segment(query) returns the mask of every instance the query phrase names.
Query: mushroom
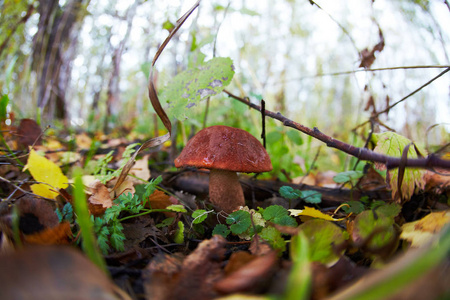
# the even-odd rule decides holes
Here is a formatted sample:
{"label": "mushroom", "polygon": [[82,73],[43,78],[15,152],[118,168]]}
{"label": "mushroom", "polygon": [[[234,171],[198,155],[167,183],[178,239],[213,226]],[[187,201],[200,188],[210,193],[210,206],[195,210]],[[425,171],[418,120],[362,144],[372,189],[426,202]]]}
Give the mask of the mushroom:
{"label": "mushroom", "polygon": [[175,167],[193,167],[210,169],[209,190],[210,201],[215,205],[217,210],[229,213],[245,205],[245,201],[242,189],[236,172],[253,173],[258,173],[272,170],[272,165],[269,157],[266,151],[259,141],[253,136],[244,130],[226,126],[219,125],[203,129],[190,139],[181,153],[175,160]]}

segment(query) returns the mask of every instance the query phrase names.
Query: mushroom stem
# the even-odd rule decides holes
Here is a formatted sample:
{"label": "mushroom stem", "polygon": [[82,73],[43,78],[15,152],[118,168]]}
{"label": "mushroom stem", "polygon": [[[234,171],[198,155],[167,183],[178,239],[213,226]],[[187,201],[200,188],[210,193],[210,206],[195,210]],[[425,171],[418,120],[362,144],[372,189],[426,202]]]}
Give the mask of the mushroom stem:
{"label": "mushroom stem", "polygon": [[210,172],[209,185],[209,190],[210,200],[213,204],[217,206],[217,211],[222,210],[227,213],[230,213],[237,209],[241,206],[245,206],[245,200],[242,188],[239,182],[236,172],[216,169],[212,169]]}

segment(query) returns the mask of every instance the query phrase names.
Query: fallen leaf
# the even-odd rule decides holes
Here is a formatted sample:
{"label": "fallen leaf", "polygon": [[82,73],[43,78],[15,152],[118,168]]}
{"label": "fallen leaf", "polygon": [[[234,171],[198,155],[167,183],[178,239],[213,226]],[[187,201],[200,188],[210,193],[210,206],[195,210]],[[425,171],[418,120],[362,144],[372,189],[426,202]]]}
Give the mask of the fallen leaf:
{"label": "fallen leaf", "polygon": [[229,294],[243,292],[254,293],[266,290],[268,281],[272,279],[273,272],[275,271],[278,258],[276,250],[269,253],[269,254],[257,257],[230,274],[226,277],[215,283],[214,288],[222,294]]}
{"label": "fallen leaf", "polygon": [[36,233],[29,235],[25,235],[24,238],[25,242],[29,244],[46,245],[57,245],[68,244],[71,242],[73,235],[70,227],[70,223],[66,222],[63,222],[54,227],[48,228]]}
{"label": "fallen leaf", "polygon": [[77,134],[75,137],[75,141],[78,148],[81,149],[90,149],[90,148],[92,144],[92,139],[85,133],[80,133],[82,134]]}
{"label": "fallen leaf", "polygon": [[161,263],[151,262],[146,271],[148,275],[144,284],[146,292],[146,299],[166,300],[179,299],[181,294],[184,300],[212,299],[217,297],[217,293],[213,288],[214,283],[222,276],[222,271],[221,266],[225,250],[226,241],[222,236],[215,235],[209,240],[202,241],[194,251],[184,259],[181,267],[176,263],[171,262],[171,268],[166,266],[167,259]]}
{"label": "fallen leaf", "polygon": [[64,246],[34,246],[13,253],[0,255],[0,295],[2,299],[131,299],[126,293],[121,290],[97,267],[80,252],[72,248]]}
{"label": "fallen leaf", "polygon": [[46,198],[55,199],[59,195],[57,190],[61,188],[67,188],[69,180],[67,178],[62,172],[60,168],[54,163],[44,157],[39,155],[32,149],[30,152],[27,164],[24,169],[24,171],[28,169],[35,180],[43,183],[35,184],[31,185],[32,192],[36,194]]}
{"label": "fallen leaf", "polygon": [[340,221],[344,219],[344,218],[337,219],[332,217],[329,215],[325,214],[318,210],[314,208],[310,207],[306,207],[302,210],[294,209],[289,209],[288,211],[290,212],[292,216],[309,217],[321,219],[331,221]]}
{"label": "fallen leaf", "polygon": [[132,177],[132,180],[136,180],[135,184],[139,184],[142,183],[142,180],[146,181],[148,181],[151,177],[150,170],[148,164],[149,156],[151,155],[146,155],[141,158],[141,159],[137,160],[131,169],[129,173],[129,175],[133,175],[139,178],[140,180],[136,179]]}
{"label": "fallen leaf", "polygon": [[448,211],[434,212],[429,214],[423,218],[417,221],[403,224],[402,228],[402,232],[400,238],[411,242],[411,247],[419,247],[428,244],[431,240],[437,236],[437,235],[446,224],[450,223],[450,210],[446,210]]}
{"label": "fallen leaf", "polygon": [[90,189],[91,195],[88,199],[89,209],[90,213],[95,216],[99,216],[103,214],[107,208],[111,207],[113,203],[108,189],[100,180],[96,180],[91,183],[89,187]]}
{"label": "fallen leaf", "polygon": [[[179,204],[177,203],[172,203],[174,202],[172,198],[168,195],[161,191],[157,190],[156,190],[148,197],[149,204],[152,209],[165,209],[169,206],[175,204]],[[167,218],[168,217],[175,217],[177,213],[173,212],[164,212]]]}
{"label": "fallen leaf", "polygon": [[30,119],[22,119],[18,128],[17,132],[19,143],[24,149],[26,149],[30,146],[36,145],[40,145],[41,141],[42,131],[39,125],[34,120]]}

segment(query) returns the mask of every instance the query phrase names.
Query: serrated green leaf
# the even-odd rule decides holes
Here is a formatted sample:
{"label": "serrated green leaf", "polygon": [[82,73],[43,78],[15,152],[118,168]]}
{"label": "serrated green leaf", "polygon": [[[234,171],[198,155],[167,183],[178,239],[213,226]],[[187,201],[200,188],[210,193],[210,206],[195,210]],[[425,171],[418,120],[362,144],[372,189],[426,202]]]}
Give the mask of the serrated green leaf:
{"label": "serrated green leaf", "polygon": [[167,209],[174,212],[186,213],[187,211],[184,207],[183,205],[169,205],[171,206],[167,206],[166,209]]}
{"label": "serrated green leaf", "polygon": [[349,201],[343,204],[347,204],[350,206],[342,206],[343,211],[348,214],[350,213],[357,214],[361,213],[365,208],[363,203],[359,201]]}
{"label": "serrated green leaf", "polygon": [[[392,132],[387,132],[374,135],[374,139],[376,142],[376,146],[374,150],[376,152],[395,157],[401,157],[405,147],[411,143],[411,140],[396,133]],[[425,182],[422,178],[425,173],[425,170],[412,168],[406,168],[404,174],[403,181],[401,187],[402,195],[403,199],[409,200],[414,193],[417,187],[419,189],[424,189]],[[387,171],[387,179],[392,191],[392,197],[395,199],[398,193],[398,168]],[[417,147],[409,146],[407,159],[418,157],[415,148],[419,149],[419,150],[422,155],[426,155],[426,151]],[[386,169],[385,165],[379,163],[375,165],[378,169],[382,170]]]}
{"label": "serrated green leaf", "polygon": [[229,234],[231,232],[226,225],[222,224],[217,224],[214,228],[212,234],[213,235],[220,235],[226,238]]}
{"label": "serrated green leaf", "polygon": [[300,132],[294,130],[290,130],[286,132],[287,137],[295,144],[297,145],[301,145],[303,144],[303,140],[301,135]]}
{"label": "serrated green leaf", "polygon": [[251,225],[251,217],[249,212],[241,210],[239,210],[230,214],[226,219],[227,224],[232,224],[230,227],[231,232],[236,235],[241,234],[247,230]]}
{"label": "serrated green leaf", "polygon": [[301,224],[299,227],[308,239],[310,248],[310,257],[311,261],[320,262],[327,265],[331,265],[338,261],[340,257],[344,254],[345,248],[337,252],[337,247],[345,242],[346,237],[343,232],[343,230],[331,222],[319,219],[313,219]]}
{"label": "serrated green leaf", "polygon": [[283,217],[289,215],[288,211],[283,207],[279,205],[271,205],[264,210],[263,215],[264,219],[268,221],[270,220],[274,220],[274,219]]}
{"label": "serrated green leaf", "polygon": [[271,226],[269,227],[263,228],[260,233],[261,238],[265,240],[271,245],[273,249],[278,250],[282,252],[286,250],[286,242],[282,236],[281,232],[279,231],[275,228]]}
{"label": "serrated green leaf", "polygon": [[219,93],[230,83],[234,75],[234,69],[232,59],[223,57],[217,57],[199,66],[185,70],[174,77],[170,83],[165,88],[161,96],[162,100],[166,101],[168,105],[169,111],[175,118],[182,120],[187,118],[190,113],[190,108],[198,104],[202,100]]}
{"label": "serrated green leaf", "polygon": [[208,213],[204,210],[200,209],[201,210],[197,210],[192,213],[192,218],[194,218],[193,223],[194,224],[198,224],[204,221],[207,217]]}

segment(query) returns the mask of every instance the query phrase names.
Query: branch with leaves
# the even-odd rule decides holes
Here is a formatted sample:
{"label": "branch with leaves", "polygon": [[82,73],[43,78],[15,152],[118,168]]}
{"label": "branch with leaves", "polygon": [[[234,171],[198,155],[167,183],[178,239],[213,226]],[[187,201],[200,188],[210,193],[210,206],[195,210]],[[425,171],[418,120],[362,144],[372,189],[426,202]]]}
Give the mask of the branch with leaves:
{"label": "branch with leaves", "polygon": [[[407,159],[387,156],[370,150],[366,148],[360,148],[335,139],[323,133],[316,127],[312,129],[287,118],[280,113],[275,113],[266,109],[265,109],[264,114],[283,123],[284,126],[291,127],[315,138],[325,143],[329,147],[335,148],[344,152],[361,160],[381,163],[386,165],[387,169],[396,168],[400,166],[432,169],[437,167],[446,169],[450,169],[450,161],[439,158],[437,155],[431,154],[425,158]],[[233,94],[225,90],[225,93],[231,97],[247,105],[252,108],[261,112],[261,106],[252,103],[248,100]]]}

